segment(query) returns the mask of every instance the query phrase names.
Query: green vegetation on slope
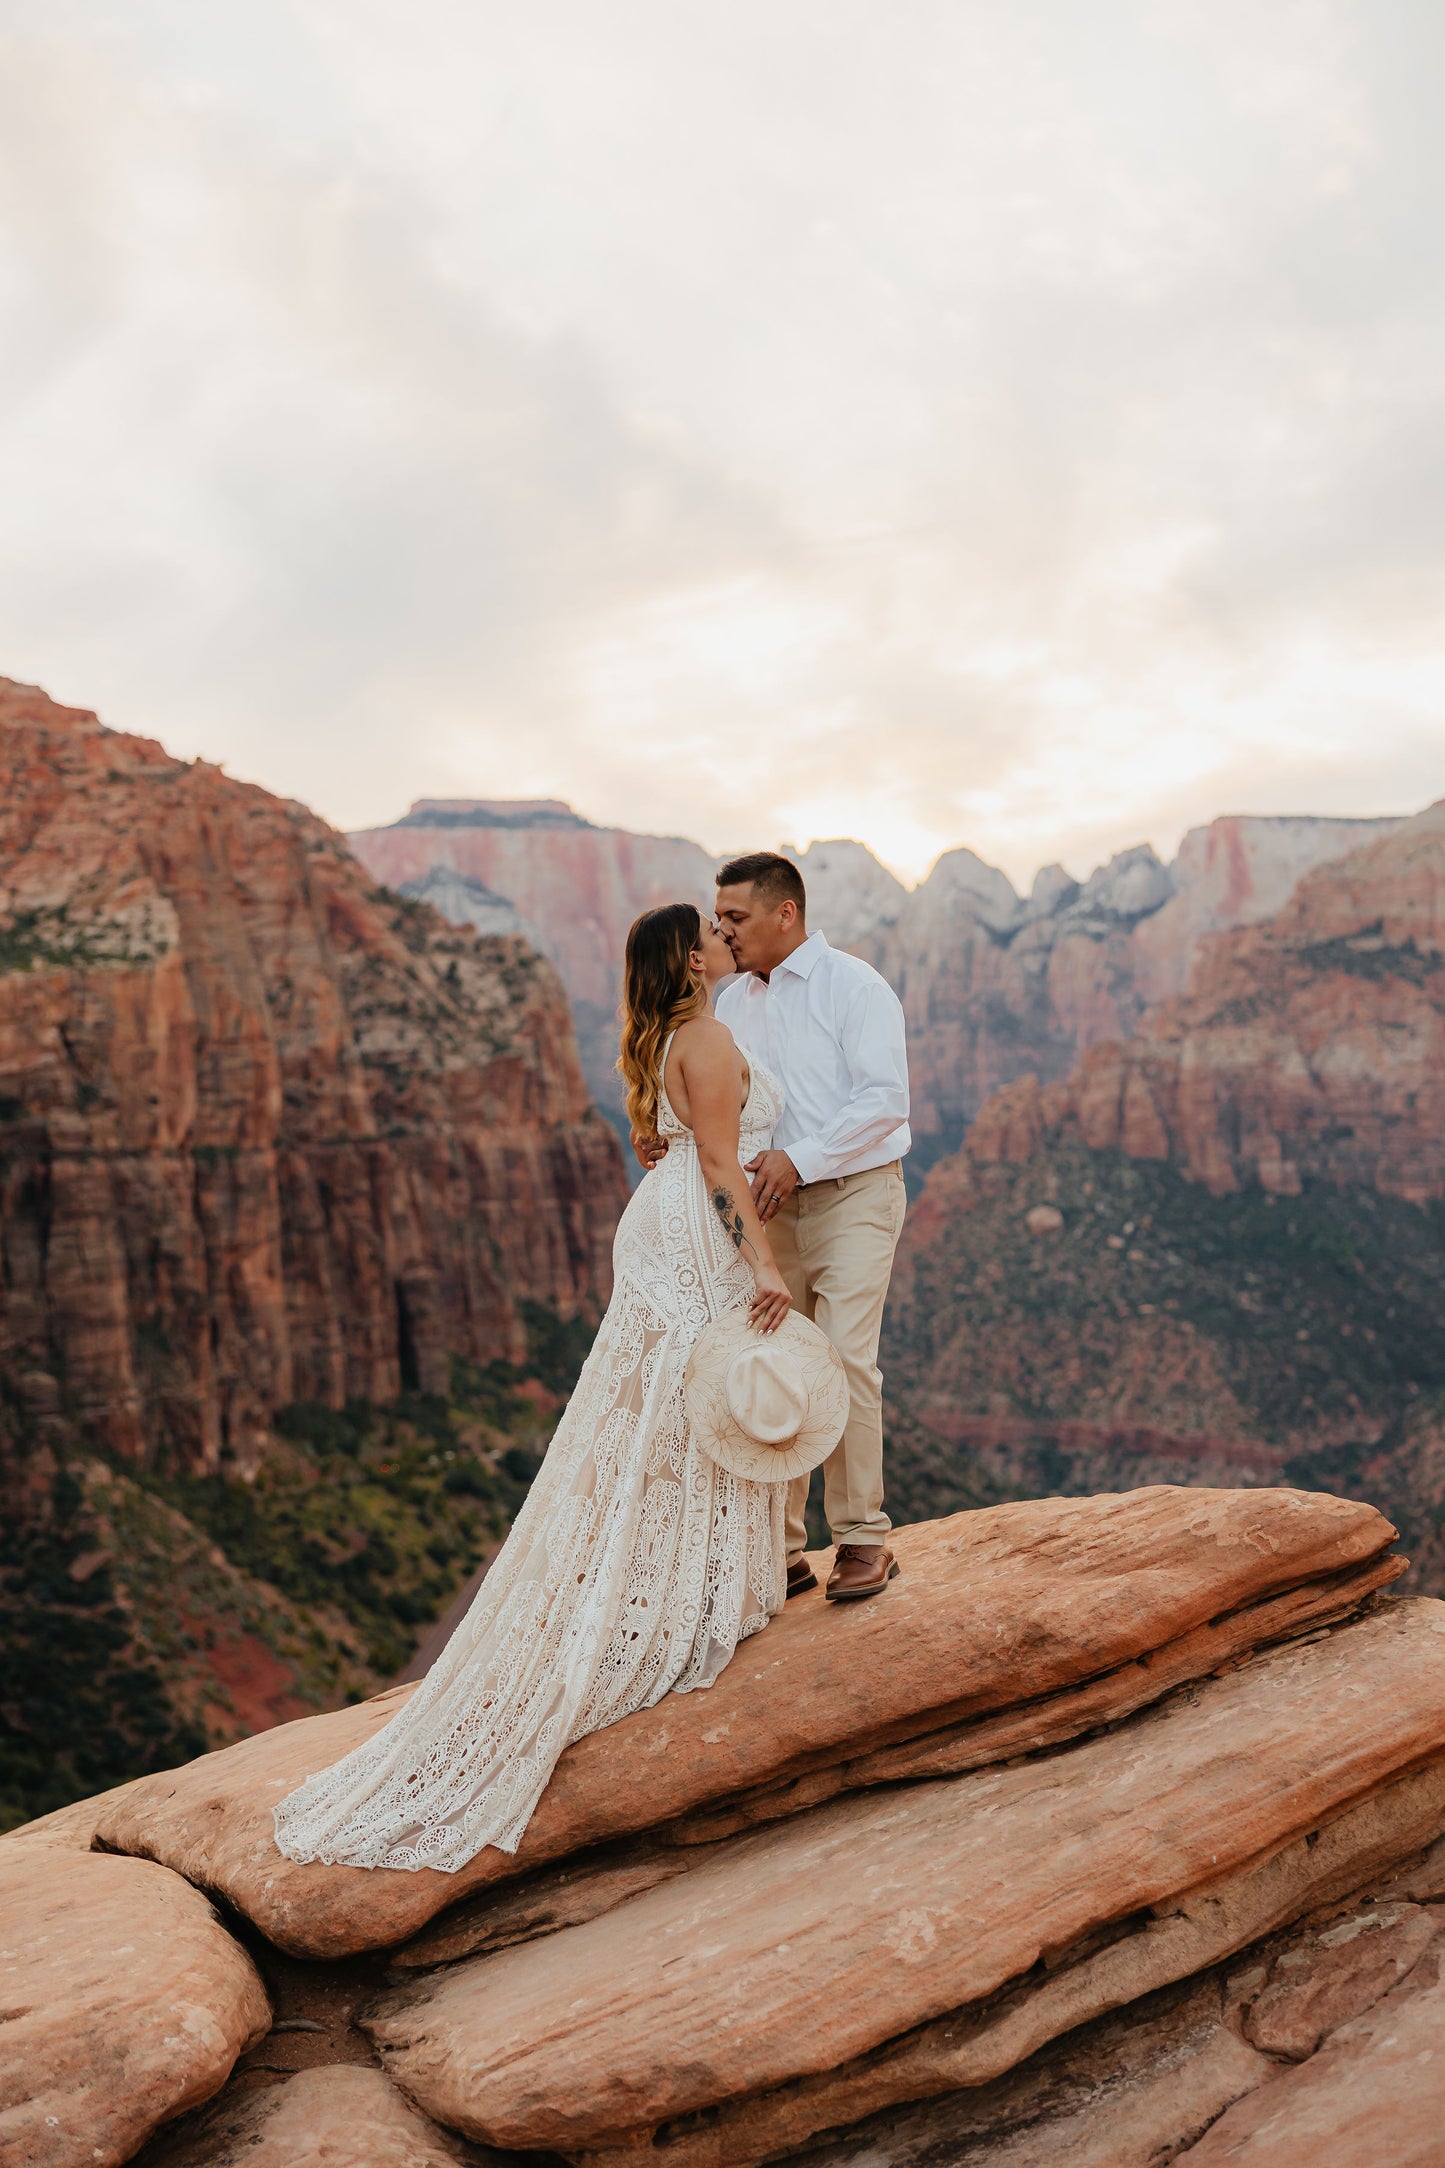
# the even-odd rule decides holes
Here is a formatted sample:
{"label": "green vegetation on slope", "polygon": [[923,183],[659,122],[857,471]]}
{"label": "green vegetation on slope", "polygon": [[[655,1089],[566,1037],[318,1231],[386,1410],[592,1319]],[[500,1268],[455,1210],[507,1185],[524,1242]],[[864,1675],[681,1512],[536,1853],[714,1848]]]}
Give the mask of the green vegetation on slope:
{"label": "green vegetation on slope", "polygon": [[[1023,1493],[993,1477],[966,1447],[947,1444],[902,1408],[885,1404],[885,1507],[895,1526],[993,1506]],[[821,1545],[831,1543],[822,1509],[821,1474],[809,1502],[810,1538]]]}
{"label": "green vegetation on slope", "polygon": [[1282,1479],[1303,1489],[1322,1489],[1372,1502],[1392,1520],[1400,1532],[1403,1552],[1412,1560],[1412,1575],[1407,1587],[1413,1592],[1445,1595],[1445,1393],[1418,1400],[1372,1444],[1356,1441],[1299,1452],[1286,1461]]}
{"label": "green vegetation on slope", "polygon": [[[1276,1199],[1255,1188],[1216,1198],[1169,1167],[1075,1147],[1021,1164],[978,1168],[972,1192],[951,1198],[900,1277],[887,1321],[883,1359],[891,1399],[903,1409],[896,1461],[910,1515],[956,1510],[956,1495],[992,1480],[1008,1495],[1074,1494],[1155,1482],[1282,1482],[1372,1501],[1400,1528],[1415,1590],[1445,1593],[1445,1209],[1322,1184]],[[1054,1207],[1063,1224],[1039,1227],[1038,1206]]]}
{"label": "green vegetation on slope", "polygon": [[448,1399],[409,1393],[387,1408],[356,1401],[339,1411],[302,1403],[279,1414],[273,1449],[249,1482],[230,1477],[161,1477],[77,1451],[62,1464],[40,1511],[0,1535],[0,1639],[7,1657],[0,1703],[0,1829],[289,1716],[359,1698],[383,1685],[409,1660],[418,1637],[512,1522],[593,1334],[534,1305],[525,1311],[530,1353],[526,1366],[454,1364]]}
{"label": "green vegetation on slope", "polygon": [[356,1627],[368,1668],[384,1679],[407,1663],[420,1626],[434,1618],[480,1561],[486,1545],[504,1535],[540,1462],[537,1450],[550,1424],[499,1363],[484,1372],[456,1362],[450,1399],[408,1393],[388,1408],[353,1401],[341,1412],[306,1403],[284,1410],[277,1420],[278,1446],[250,1483],[222,1477],[142,1479],[213,1540],[232,1562],[303,1609],[331,1605]]}
{"label": "green vegetation on slope", "polygon": [[[885,1359],[915,1409],[944,1400],[962,1416],[1155,1425],[1173,1433],[1246,1437],[1301,1451],[1331,1441],[1373,1437],[1421,1397],[1445,1389],[1445,1209],[1314,1183],[1299,1196],[1272,1198],[1256,1188],[1216,1198],[1165,1165],[1075,1148],[1040,1161],[979,1169],[977,1201],[951,1215],[917,1260],[912,1287],[889,1313]],[[1057,1207],[1064,1225],[1052,1233],[1031,1233],[1026,1215],[1039,1204]]]}
{"label": "green vegetation on slope", "polygon": [[51,1487],[48,1515],[29,1528],[8,1520],[0,1531],[0,1642],[5,1652],[4,1683],[0,1693],[0,1829],[8,1828],[132,1776],[165,1768],[205,1750],[205,1732],[172,1704],[161,1671],[137,1646],[130,1616],[120,1598],[112,1559],[96,1546],[96,1528],[85,1485],[67,1469],[60,1470]]}
{"label": "green vegetation on slope", "polygon": [[68,903],[22,909],[0,924],[0,972],[26,972],[38,970],[134,966],[154,963],[165,952],[167,940],[151,912],[142,913],[140,920],[73,911]]}

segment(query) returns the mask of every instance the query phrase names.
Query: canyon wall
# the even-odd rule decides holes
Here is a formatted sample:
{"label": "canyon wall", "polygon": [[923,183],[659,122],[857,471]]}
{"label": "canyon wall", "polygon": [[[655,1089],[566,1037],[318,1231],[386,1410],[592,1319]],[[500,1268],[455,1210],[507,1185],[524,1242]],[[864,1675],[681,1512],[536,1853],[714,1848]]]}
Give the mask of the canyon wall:
{"label": "canyon wall", "polygon": [[555,801],[419,801],[393,826],[354,833],[349,839],[358,857],[378,881],[406,894],[425,897],[459,924],[491,925],[500,902],[512,906],[521,929],[558,968],[570,998],[582,1066],[594,1101],[622,1128],[622,1092],[615,1070],[622,959],[627,929],[643,910],[678,899],[711,906],[717,864],[696,842],[595,827]]}
{"label": "canyon wall", "polygon": [[1202,948],[1187,995],[1154,1008],[1131,1040],[1094,1047],[1067,1081],[1044,1088],[1028,1080],[993,1101],[969,1139],[974,1159],[1026,1157],[1046,1140],[1074,1137],[1093,1150],[1117,1149],[1134,1158],[1167,1160],[1218,1195],[1252,1180],[1271,1193],[1295,1195],[1308,1177],[1368,1187],[1419,1203],[1445,1195],[1445,805],[1444,801],[1350,856],[1307,875],[1272,921],[1215,938]]}
{"label": "canyon wall", "polygon": [[1083,1491],[1153,1482],[1290,1482],[1351,1492],[1381,1505],[1406,1532],[1426,1586],[1445,1589],[1438,1525],[1445,1412],[1445,804],[1305,876],[1273,918],[1203,940],[1187,994],[1151,1009],[1131,1037],[1094,1046],[1066,1079],[1017,1081],[984,1105],[961,1150],[934,1168],[904,1230],[885,1329],[885,1367],[902,1410],[982,1477],[1028,1491]]}
{"label": "canyon wall", "polygon": [[[1004,875],[964,848],[945,853],[922,885],[910,892],[862,844],[845,839],[819,842],[794,855],[808,884],[810,924],[872,961],[900,994],[907,1015],[914,1107],[913,1177],[956,1146],[989,1094],[1027,1073],[1049,1081],[1068,1075],[1084,1048],[1131,1031],[1148,1006],[1183,989],[1201,941],[1212,932],[1261,920],[1281,907],[1300,875],[1391,829],[1390,821],[1226,817],[1187,835],[1172,866],[1145,845],[1123,853],[1081,883],[1056,866],[1045,868],[1022,899]],[[420,801],[400,823],[352,836],[353,847],[379,880],[432,902],[449,917],[490,930],[506,923],[526,933],[555,961],[571,996],[586,1075],[597,1102],[620,1124],[615,1015],[625,932],[639,910],[674,898],[710,902],[717,862],[692,843],[593,827],[556,802]]]}
{"label": "canyon wall", "polygon": [[622,949],[628,927],[643,909],[680,899],[711,903],[716,863],[696,842],[596,827],[551,801],[421,801],[398,824],[351,835],[352,848],[376,879],[397,890],[444,867],[507,899],[540,936],[544,952],[559,967],[573,1000],[615,1008]]}
{"label": "canyon wall", "polygon": [[1390,822],[1225,817],[1186,835],[1176,861],[1166,866],[1147,845],[1120,854],[1080,884],[1057,865],[1041,870],[1027,899],[1018,897],[1004,876],[967,850],[950,851],[893,915],[848,941],[886,976],[903,1001],[908,1024],[917,1171],[955,1147],[985,1101],[1002,1086],[1030,1073],[1046,1082],[1067,1076],[1087,1047],[1131,1033],[1149,1005],[1184,988],[1203,940],[1214,931],[1257,922],[1279,909],[1302,874],[1393,828]]}
{"label": "canyon wall", "polygon": [[515,937],[477,938],[418,904],[378,891],[341,838],[310,813],[8,681],[0,681],[0,1384],[7,1432],[30,1441],[92,1440],[140,1463],[194,1471],[255,1467],[277,1409],[292,1402],[390,1401],[406,1386],[445,1392],[450,1358],[523,1358],[525,1302],[568,1316],[595,1313],[608,1293],[611,1230],[626,1193],[616,1141],[589,1105],[561,985],[553,969]]}

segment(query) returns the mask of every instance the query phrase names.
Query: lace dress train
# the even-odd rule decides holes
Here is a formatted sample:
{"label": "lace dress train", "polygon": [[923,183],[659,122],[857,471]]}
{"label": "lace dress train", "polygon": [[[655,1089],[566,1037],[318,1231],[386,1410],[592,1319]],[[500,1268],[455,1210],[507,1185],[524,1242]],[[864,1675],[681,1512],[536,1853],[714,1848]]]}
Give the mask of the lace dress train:
{"label": "lace dress train", "polygon": [[[562,1751],[573,1741],[675,1692],[711,1686],[741,1640],[763,1628],[785,1599],[784,1485],[750,1483],[724,1471],[693,1444],[683,1408],[683,1373],[693,1345],[711,1319],[752,1298],[752,1273],[731,1247],[709,1206],[692,1137],[662,1095],[659,1116],[670,1151],[632,1196],[614,1238],[615,1291],[581,1376],[522,1510],[465,1618],[415,1694],[379,1733],[334,1766],[310,1777],[275,1809],[276,1844],[292,1860],[455,1872],[486,1845],[514,1852]],[[742,1120],[741,1158],[765,1148],[782,1108],[779,1087],[755,1064]]]}

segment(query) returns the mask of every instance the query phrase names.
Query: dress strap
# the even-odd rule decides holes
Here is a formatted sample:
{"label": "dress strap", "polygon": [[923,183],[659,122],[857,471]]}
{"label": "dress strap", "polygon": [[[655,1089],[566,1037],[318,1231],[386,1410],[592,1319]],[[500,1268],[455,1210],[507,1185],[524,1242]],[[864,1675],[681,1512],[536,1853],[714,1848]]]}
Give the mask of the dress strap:
{"label": "dress strap", "polygon": [[676,1035],[676,1027],[667,1034],[660,1053],[657,1077],[659,1117],[664,1110],[681,1131],[685,1128],[672,1105],[666,1086],[666,1068],[671,1046]]}

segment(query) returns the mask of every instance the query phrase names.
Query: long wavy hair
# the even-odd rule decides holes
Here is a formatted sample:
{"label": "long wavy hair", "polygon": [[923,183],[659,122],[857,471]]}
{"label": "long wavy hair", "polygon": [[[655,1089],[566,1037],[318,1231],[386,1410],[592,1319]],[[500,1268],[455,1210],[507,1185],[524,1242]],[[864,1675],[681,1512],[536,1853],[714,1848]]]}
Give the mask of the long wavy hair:
{"label": "long wavy hair", "polygon": [[626,942],[621,1027],[621,1052],[616,1066],[626,1082],[626,1109],[634,1132],[646,1137],[656,1136],[663,1047],[670,1030],[701,1009],[705,996],[690,967],[690,955],[701,943],[701,917],[696,905],[677,902],[644,912],[631,926]]}

